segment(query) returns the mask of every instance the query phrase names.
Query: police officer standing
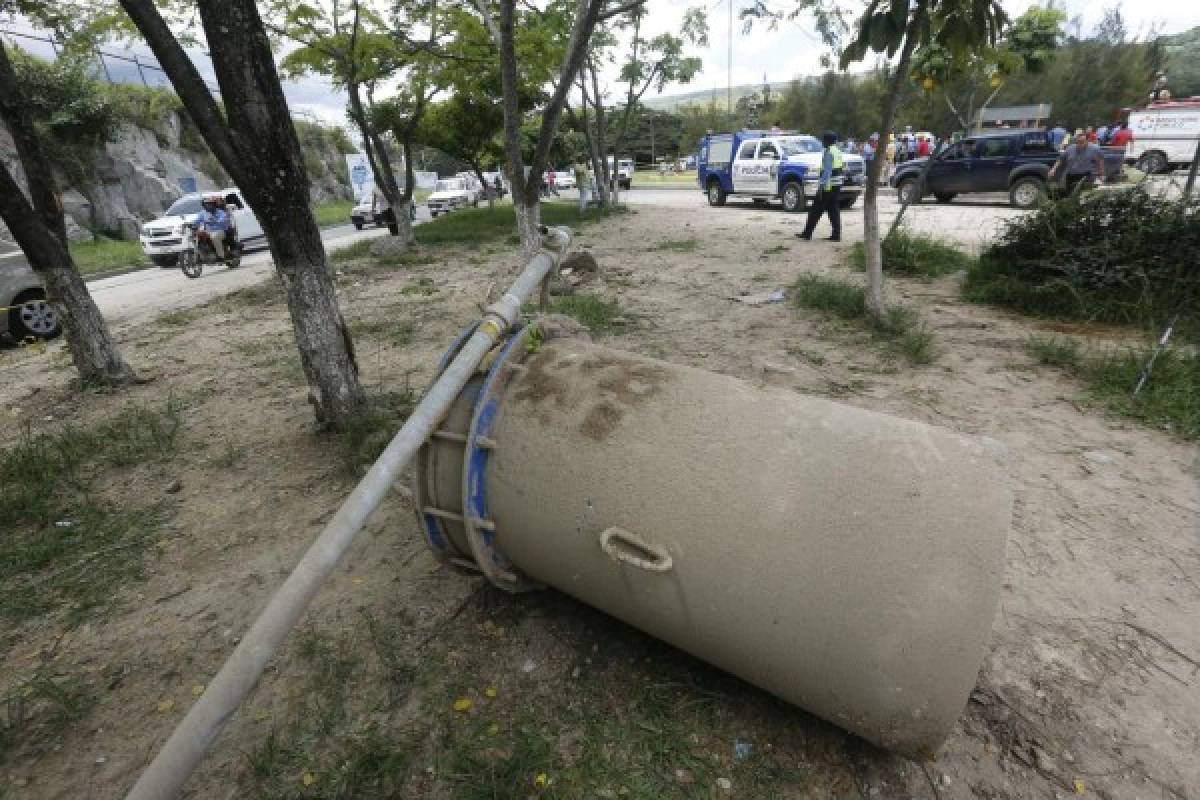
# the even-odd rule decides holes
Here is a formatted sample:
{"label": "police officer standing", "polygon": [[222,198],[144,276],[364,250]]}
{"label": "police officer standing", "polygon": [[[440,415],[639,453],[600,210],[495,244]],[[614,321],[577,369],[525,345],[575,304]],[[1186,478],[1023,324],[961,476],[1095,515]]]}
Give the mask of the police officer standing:
{"label": "police officer standing", "polygon": [[844,180],[844,160],[842,154],[836,145],[837,137],[834,132],[825,132],[821,138],[825,148],[823,153],[816,197],[811,205],[804,230],[795,236],[805,240],[811,240],[813,232],[822,215],[828,213],[832,229],[831,241],[840,241],[841,224],[840,217],[840,190]]}

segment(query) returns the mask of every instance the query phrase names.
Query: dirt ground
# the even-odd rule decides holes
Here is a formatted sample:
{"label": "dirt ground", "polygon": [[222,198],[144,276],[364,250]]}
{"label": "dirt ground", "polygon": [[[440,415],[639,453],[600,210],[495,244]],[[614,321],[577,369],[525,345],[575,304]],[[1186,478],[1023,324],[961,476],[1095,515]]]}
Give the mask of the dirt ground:
{"label": "dirt ground", "polygon": [[[846,244],[796,241],[794,217],[750,207],[708,209],[697,192],[691,212],[645,206],[585,228],[575,242],[598,258],[602,277],[585,290],[621,302],[622,320],[598,340],[613,347],[1005,441],[1016,499],[1002,600],[978,683],[953,733],[931,763],[918,764],[885,753],[554,592],[511,597],[436,564],[424,547],[407,492],[399,488],[379,511],[189,786],[189,797],[424,797],[1053,798],[1194,798],[1200,796],[1200,468],[1195,445],[1090,408],[1078,384],[1024,354],[1026,336],[1050,328],[1103,346],[1134,338],[1131,331],[1048,325],[960,301],[954,276],[935,281],[893,280],[891,296],[918,310],[935,335],[940,358],[928,367],[903,366],[856,328],[765,298],[806,272],[861,279],[841,263]],[[158,408],[172,395],[184,405],[181,439],[174,457],[114,472],[104,490],[116,500],[161,499],[169,514],[145,560],[145,579],[112,588],[115,603],[73,625],[63,613],[38,617],[1,633],[0,695],[37,670],[79,681],[94,699],[89,709],[41,744],[18,744],[0,764],[0,798],[116,798],[127,789],[351,486],[337,437],[314,434],[284,305],[269,291],[116,331],[126,355],[147,382],[121,394],[77,392],[62,344],[0,353],[7,379],[0,388],[7,437],[105,418],[131,402]],[[424,387],[441,352],[520,262],[511,245],[428,248],[429,262],[385,269],[356,262],[338,278],[343,308],[355,327],[364,382],[381,397]]]}

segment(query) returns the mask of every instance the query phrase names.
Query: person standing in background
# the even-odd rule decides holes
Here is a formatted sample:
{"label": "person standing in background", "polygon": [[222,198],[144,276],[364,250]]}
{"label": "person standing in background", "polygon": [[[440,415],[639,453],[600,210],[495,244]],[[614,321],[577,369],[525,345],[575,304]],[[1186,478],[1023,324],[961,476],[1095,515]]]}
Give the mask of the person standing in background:
{"label": "person standing in background", "polygon": [[1078,132],[1075,138],[1075,143],[1064,150],[1048,174],[1053,179],[1061,181],[1064,189],[1069,194],[1089,188],[1099,179],[1104,179],[1105,169],[1102,152],[1098,146],[1088,141],[1086,133]]}
{"label": "person standing in background", "polygon": [[1115,132],[1112,137],[1111,145],[1115,147],[1127,148],[1128,144],[1133,141],[1134,137],[1132,132],[1126,123],[1119,123]]}
{"label": "person standing in background", "polygon": [[573,167],[574,176],[579,198],[579,211],[581,214],[585,212],[590,202],[590,190],[591,190],[587,167],[582,159],[576,161]]}
{"label": "person standing in background", "polygon": [[1056,150],[1061,150],[1068,136],[1068,131],[1064,123],[1060,122],[1057,126],[1050,130],[1048,136],[1051,146]]}
{"label": "person standing in background", "polygon": [[1095,144],[1097,141],[1097,134],[1095,130],[1092,126],[1087,126],[1085,133],[1086,138],[1088,143]]}

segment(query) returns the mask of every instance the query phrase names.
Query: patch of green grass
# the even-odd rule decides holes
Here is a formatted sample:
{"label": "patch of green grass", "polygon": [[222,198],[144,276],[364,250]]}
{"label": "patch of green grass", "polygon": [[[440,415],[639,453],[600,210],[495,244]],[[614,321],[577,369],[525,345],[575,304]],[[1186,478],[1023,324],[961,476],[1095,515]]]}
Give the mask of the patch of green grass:
{"label": "patch of green grass", "polygon": [[323,228],[338,225],[349,224],[351,211],[355,203],[350,200],[332,200],[312,205],[312,211],[318,225]]}
{"label": "patch of green grass", "polygon": [[[888,272],[924,278],[933,278],[971,268],[975,260],[965,253],[928,235],[922,234],[910,234],[902,230],[884,238],[882,244],[883,269]],[[849,252],[849,258],[854,269],[865,270],[865,254],[863,242],[856,242]]]}
{"label": "patch of green grass", "polygon": [[404,347],[412,342],[415,326],[410,320],[400,321],[388,318],[370,320],[354,320],[349,325],[352,336],[356,339],[360,337],[367,337],[381,339],[394,347]]}
{"label": "patch of green grass", "polygon": [[615,299],[609,300],[593,295],[579,294],[555,298],[551,304],[551,311],[571,316],[587,327],[592,332],[598,334],[608,333],[621,326],[619,320],[624,318],[619,302]]}
{"label": "patch of green grass", "polygon": [[820,276],[804,275],[793,285],[792,300],[797,307],[813,309],[840,319],[858,321],[865,325],[877,339],[885,343],[888,349],[915,365],[927,365],[936,359],[937,351],[933,334],[911,309],[895,306],[888,308],[886,317],[882,320],[876,320],[866,313],[865,290],[862,286]]}
{"label": "patch of green grass", "polygon": [[1073,369],[1079,366],[1082,354],[1081,349],[1077,341],[1065,337],[1032,335],[1025,342],[1025,350],[1041,365],[1052,366]]}
{"label": "patch of green grass", "polygon": [[677,239],[660,241],[646,249],[651,252],[661,252],[665,251],[681,253],[687,253],[694,252],[697,248],[699,243],[696,239],[692,238],[686,239]]}
{"label": "patch of green grass", "polygon": [[42,752],[73,724],[84,717],[94,705],[96,698],[81,681],[72,676],[55,675],[46,666],[41,668],[12,685],[6,695],[0,696],[0,765],[19,749],[36,752]]}
{"label": "patch of green grass", "polygon": [[412,411],[418,399],[415,393],[406,387],[403,391],[388,393],[369,399],[367,408],[354,418],[345,430],[333,435],[339,437],[338,452],[343,474],[350,479],[358,479],[379,456]]}
{"label": "patch of green grass", "polygon": [[[415,237],[420,244],[436,244],[456,242],[476,243],[498,240],[520,245],[520,239],[516,232],[516,217],[514,208],[510,203],[493,208],[466,209],[443,215],[414,229]],[[593,210],[580,214],[575,203],[543,202],[541,206],[541,222],[546,225],[565,225],[574,229],[618,213],[624,213],[623,209],[610,210],[601,212]]]}
{"label": "patch of green grass", "polygon": [[844,319],[855,319],[864,318],[866,314],[864,287],[842,281],[813,275],[802,275],[793,286],[792,300],[797,307],[817,310]]}
{"label": "patch of green grass", "polygon": [[765,257],[776,254],[783,253],[788,251],[788,246],[783,244],[779,244],[774,246],[764,249],[762,255]]}
{"label": "patch of green grass", "polygon": [[134,241],[115,240],[101,237],[91,242],[71,243],[69,249],[72,257],[81,274],[90,274],[128,267],[140,267],[149,266],[150,262],[143,252],[140,242]]}
{"label": "patch of green grass", "polygon": [[1114,351],[1084,359],[1079,372],[1087,385],[1088,396],[1111,413],[1130,418],[1190,440],[1200,439],[1200,356],[1190,352],[1169,348],[1162,351],[1156,360],[1150,378],[1136,398],[1132,393],[1150,354],[1149,349],[1130,349]]}
{"label": "patch of green grass", "polygon": [[156,323],[163,326],[175,328],[185,327],[189,325],[201,316],[201,312],[197,309],[193,308],[185,308],[162,313],[155,320]]}
{"label": "patch of green grass", "polygon": [[407,284],[401,289],[401,294],[408,296],[421,296],[426,297],[434,295],[439,291],[433,280],[428,278],[419,278],[418,280]]}
{"label": "patch of green grass", "polygon": [[114,589],[140,576],[144,555],[163,518],[162,506],[109,500],[93,487],[99,476],[168,457],[174,452],[182,420],[182,404],[172,398],[161,412],[131,404],[110,419],[86,428],[68,427],[56,434],[24,434],[0,454],[0,568],[0,618],[17,621],[64,609],[70,621],[77,621],[94,609],[106,607],[113,601]]}
{"label": "patch of green grass", "polygon": [[370,257],[369,249],[374,239],[361,239],[351,244],[334,249],[329,254],[330,260],[335,263],[342,263],[366,258]]}

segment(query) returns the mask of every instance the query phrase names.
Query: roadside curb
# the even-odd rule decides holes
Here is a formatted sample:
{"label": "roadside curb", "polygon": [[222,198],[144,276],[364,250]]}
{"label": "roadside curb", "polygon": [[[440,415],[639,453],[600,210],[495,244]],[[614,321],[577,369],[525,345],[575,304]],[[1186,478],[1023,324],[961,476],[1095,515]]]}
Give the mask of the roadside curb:
{"label": "roadside curb", "polygon": [[89,273],[83,276],[85,283],[89,283],[95,281],[119,276],[135,272],[151,269],[170,269],[150,264],[148,265],[141,265],[118,268],[101,272]]}

